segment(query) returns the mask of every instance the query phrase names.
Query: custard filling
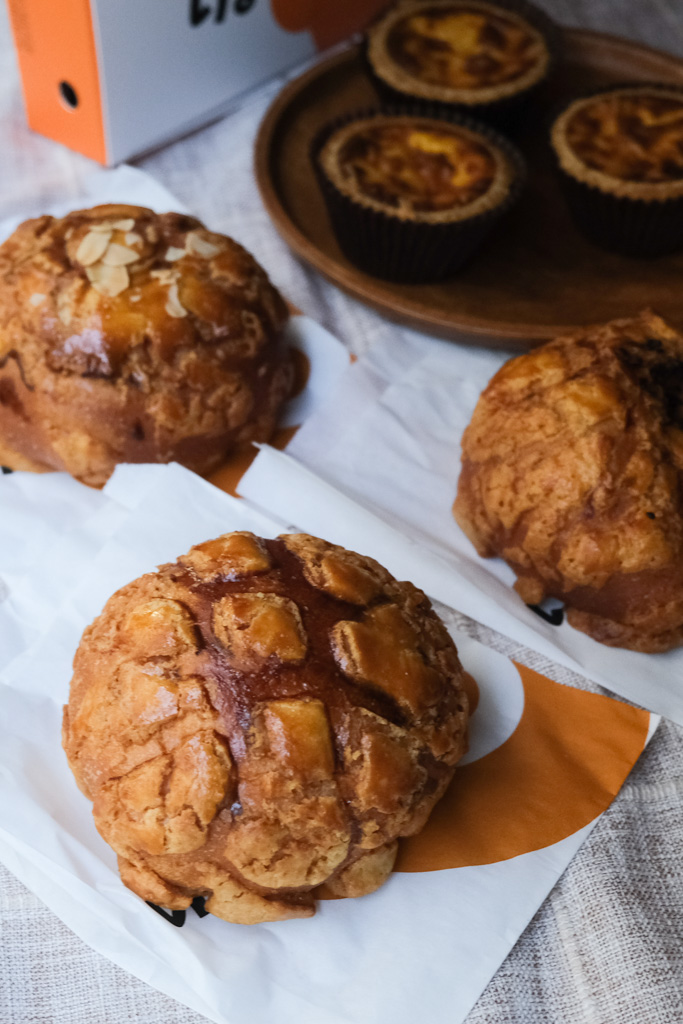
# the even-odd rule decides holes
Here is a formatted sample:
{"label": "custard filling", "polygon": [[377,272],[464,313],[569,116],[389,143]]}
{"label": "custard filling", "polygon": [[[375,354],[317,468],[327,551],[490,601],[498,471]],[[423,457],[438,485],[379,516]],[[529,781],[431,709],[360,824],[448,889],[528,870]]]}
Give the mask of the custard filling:
{"label": "custard filling", "polygon": [[405,124],[393,125],[370,125],[360,130],[345,143],[340,152],[340,167],[345,177],[353,180],[360,193],[391,207],[407,207],[416,212],[434,212],[467,205],[481,196],[491,187],[496,171],[496,159],[487,147],[454,131],[427,130]]}
{"label": "custard filling", "polygon": [[603,96],[577,110],[567,124],[566,139],[570,148],[585,165],[621,180],[637,182],[656,183],[683,180],[683,101],[672,97],[652,95],[627,94]]}
{"label": "custard filling", "polygon": [[387,40],[389,53],[399,66],[415,78],[442,87],[463,89],[493,86],[512,81],[526,74],[543,56],[543,44],[537,35],[520,23],[504,15],[470,9],[428,8],[399,20],[390,32]]}

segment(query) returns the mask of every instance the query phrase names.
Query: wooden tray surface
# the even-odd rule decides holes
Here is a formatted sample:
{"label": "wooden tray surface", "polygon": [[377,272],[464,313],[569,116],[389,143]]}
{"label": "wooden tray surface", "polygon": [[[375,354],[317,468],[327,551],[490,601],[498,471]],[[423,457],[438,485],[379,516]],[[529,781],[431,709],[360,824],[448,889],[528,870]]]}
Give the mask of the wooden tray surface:
{"label": "wooden tray surface", "polygon": [[630,315],[649,305],[678,326],[683,326],[683,252],[651,260],[636,260],[607,253],[587,242],[573,226],[555,178],[546,134],[551,111],[566,98],[603,84],[637,80],[654,80],[683,84],[683,59],[609,35],[583,30],[565,30],[565,60],[526,117],[515,139],[529,163],[529,180],[522,198],[464,270],[448,281],[433,285],[395,285],[363,274],[346,260],[336,243],[309,157],[310,141],[322,125],[345,111],[377,104],[375,92],[364,71],[358,46],[332,55],[288,85],[277,97],[261,124],[256,147],[256,174],[262,197],[278,231],[298,255],[345,291],[400,323],[456,340],[466,331],[478,335],[482,345],[521,349],[582,324]]}

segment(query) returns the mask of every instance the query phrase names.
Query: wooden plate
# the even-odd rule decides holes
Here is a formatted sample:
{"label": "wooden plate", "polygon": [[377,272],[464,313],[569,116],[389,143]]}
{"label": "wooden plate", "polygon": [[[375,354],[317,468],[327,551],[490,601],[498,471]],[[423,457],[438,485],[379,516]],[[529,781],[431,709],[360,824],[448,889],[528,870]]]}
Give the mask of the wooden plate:
{"label": "wooden plate", "polygon": [[585,324],[630,315],[649,305],[679,326],[683,326],[683,253],[642,261],[606,253],[587,242],[574,228],[555,179],[546,138],[548,113],[564,99],[594,86],[631,80],[655,80],[683,84],[683,59],[609,35],[583,30],[566,30],[566,58],[535,107],[530,108],[516,140],[529,162],[529,181],[523,197],[463,272],[449,281],[434,285],[394,285],[361,273],[346,260],[335,241],[309,157],[309,145],[318,128],[342,112],[378,103],[376,96],[363,68],[358,47],[334,54],[291,83],[277,97],[261,124],[256,147],[256,174],[262,197],[278,231],[299,256],[350,294],[397,321],[445,337],[457,339],[463,330],[480,335],[482,345],[526,349],[534,342]]}

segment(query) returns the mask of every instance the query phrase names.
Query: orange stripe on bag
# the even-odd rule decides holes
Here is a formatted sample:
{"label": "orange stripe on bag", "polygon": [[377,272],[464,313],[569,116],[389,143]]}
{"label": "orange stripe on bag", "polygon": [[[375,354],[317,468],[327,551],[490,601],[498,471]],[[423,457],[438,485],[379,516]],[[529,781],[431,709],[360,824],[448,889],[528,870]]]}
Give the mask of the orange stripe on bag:
{"label": "orange stripe on bag", "polygon": [[643,748],[649,728],[650,714],[607,697],[560,685],[515,662],[525,690],[524,712],[515,731],[501,746],[479,760],[456,770],[453,782],[419,835],[401,841],[396,871],[417,872],[494,863],[552,845],[580,830],[608,808]]}
{"label": "orange stripe on bag", "polygon": [[28,120],[31,128],[102,163],[107,163],[107,155],[95,41],[89,0],[8,0],[15,41],[18,53]]}

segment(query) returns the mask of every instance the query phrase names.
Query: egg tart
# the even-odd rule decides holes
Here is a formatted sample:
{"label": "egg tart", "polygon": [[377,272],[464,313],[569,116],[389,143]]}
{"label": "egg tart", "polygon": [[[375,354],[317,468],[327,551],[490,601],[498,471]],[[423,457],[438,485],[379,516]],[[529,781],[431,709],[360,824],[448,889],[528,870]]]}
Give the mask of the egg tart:
{"label": "egg tart", "polygon": [[589,239],[608,249],[628,255],[653,256],[683,248],[683,91],[677,87],[647,83],[619,86],[575,100],[556,118],[551,131],[551,141],[560,175],[570,208],[577,225]]}
{"label": "egg tart", "polygon": [[335,233],[345,256],[363,271],[382,278],[413,283],[441,279],[456,271],[470,256],[518,194],[523,176],[523,161],[515,149],[497,133],[466,118],[432,119],[403,111],[378,110],[352,115],[325,128],[314,144],[314,158]]}
{"label": "egg tart", "polygon": [[548,75],[557,47],[557,28],[541,11],[527,3],[490,3],[486,0],[408,0],[393,7],[368,30],[366,41],[367,63],[376,86],[385,100],[411,100],[462,108],[475,114],[493,113],[524,96]]}

